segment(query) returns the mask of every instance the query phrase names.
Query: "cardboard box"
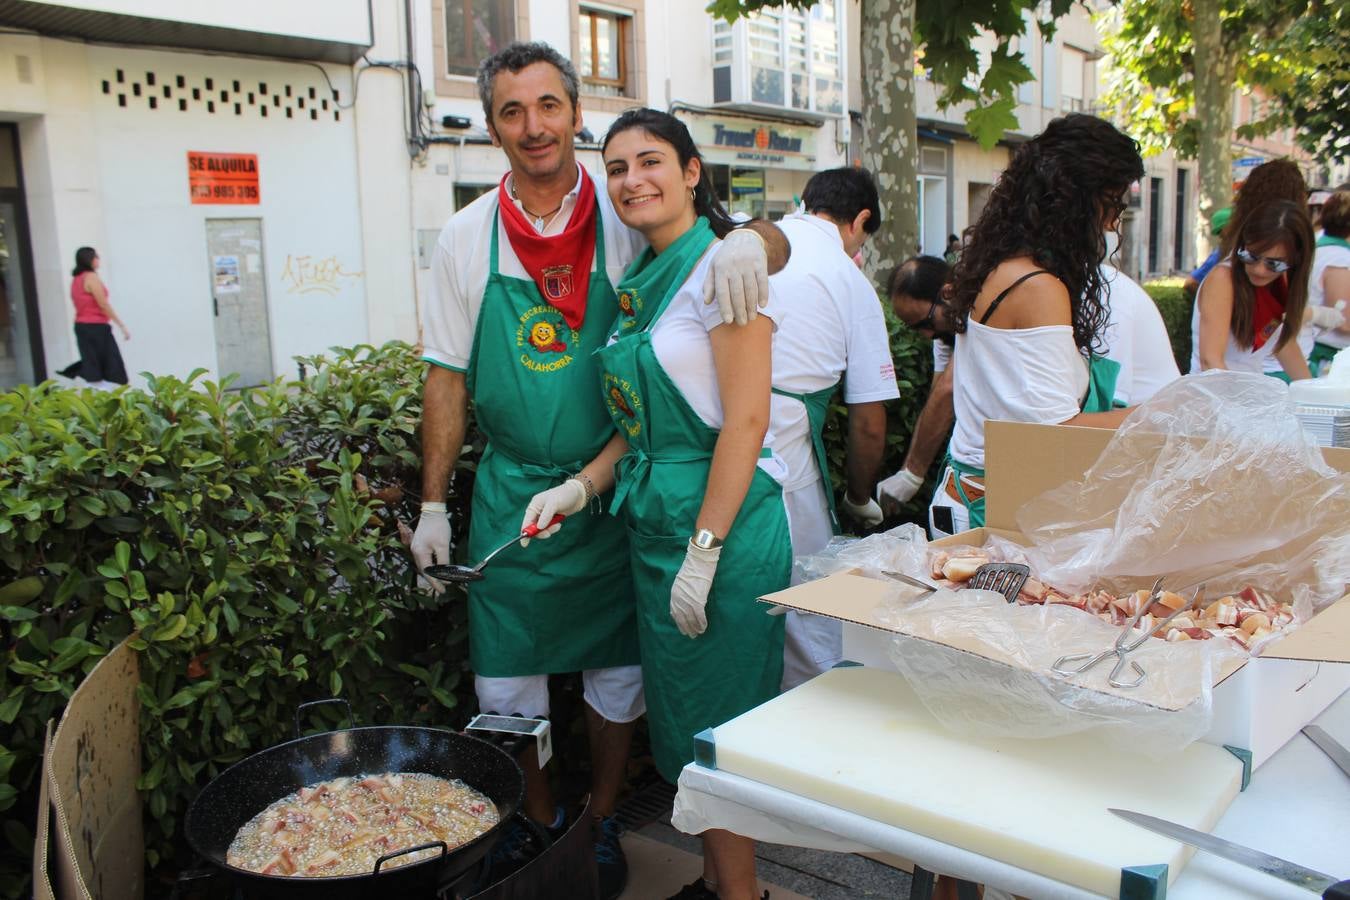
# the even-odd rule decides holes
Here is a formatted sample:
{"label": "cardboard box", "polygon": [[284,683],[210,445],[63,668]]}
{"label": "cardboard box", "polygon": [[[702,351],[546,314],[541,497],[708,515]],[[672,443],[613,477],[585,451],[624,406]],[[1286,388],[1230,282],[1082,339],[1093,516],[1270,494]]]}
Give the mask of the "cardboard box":
{"label": "cardboard box", "polygon": [[125,641],[95,666],[72,696],[53,735],[48,725],[49,741],[43,762],[41,803],[34,852],[34,892],[38,900],[139,900],[143,897],[145,864],[141,798],[135,786],[141,771],[139,704],[135,695],[139,679],[138,656]]}
{"label": "cardboard box", "polygon": [[[1206,741],[1244,749],[1252,753],[1252,768],[1260,765],[1350,686],[1350,598],[1348,594],[1293,632],[1265,648],[1263,654],[1221,674],[1213,693],[1214,722]],[[1104,450],[1114,433],[1103,429],[990,422],[986,426],[987,482],[989,489],[985,526],[934,543],[982,546],[991,534],[1025,543],[1016,526],[1015,512],[1028,501],[1066,482],[1080,480]],[[876,623],[872,612],[900,586],[845,572],[764,597],[768,602],[844,620],[844,658],[872,666],[892,667],[888,653],[892,633]],[[1325,448],[1325,461],[1342,472],[1350,472],[1350,450]],[[948,643],[958,651],[973,652],[971,648]],[[1144,700],[1139,691],[1122,695]],[[1119,694],[1102,683],[1093,687]]]}

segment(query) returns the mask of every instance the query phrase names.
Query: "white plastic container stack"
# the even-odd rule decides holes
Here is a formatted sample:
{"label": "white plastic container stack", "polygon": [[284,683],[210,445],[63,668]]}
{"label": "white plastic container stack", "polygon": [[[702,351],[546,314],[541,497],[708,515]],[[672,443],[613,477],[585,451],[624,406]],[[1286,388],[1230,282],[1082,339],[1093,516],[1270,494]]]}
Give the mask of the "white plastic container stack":
{"label": "white plastic container stack", "polygon": [[1290,399],[1295,405],[1295,413],[1306,431],[1322,446],[1346,448],[1350,446],[1350,349],[1340,351],[1332,362],[1330,374],[1323,378],[1293,382],[1290,386]]}

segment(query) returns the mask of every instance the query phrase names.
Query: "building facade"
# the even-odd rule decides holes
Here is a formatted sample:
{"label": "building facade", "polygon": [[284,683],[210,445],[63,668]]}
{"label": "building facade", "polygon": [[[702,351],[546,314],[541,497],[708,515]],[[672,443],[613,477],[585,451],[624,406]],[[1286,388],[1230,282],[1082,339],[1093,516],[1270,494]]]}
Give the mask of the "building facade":
{"label": "building facade", "polygon": [[[581,163],[600,172],[599,141],[619,112],[639,104],[671,111],[687,124],[706,158],[719,196],[733,212],[775,218],[794,208],[812,172],[859,161],[864,96],[860,56],[861,0],[819,0],[807,11],[770,9],[728,25],[681,0],[242,0],[229,4],[184,4],[166,0],[0,0],[0,388],[43,379],[76,358],[69,273],[77,247],[96,247],[113,303],[134,334],[122,348],[130,371],[184,376],[196,368],[249,385],[295,372],[293,358],[340,345],[416,339],[435,237],[451,214],[498,184],[508,164],[488,135],[474,79],[479,60],[513,40],[543,40],[574,61],[581,77]],[[1017,128],[987,152],[964,131],[965,107],[941,109],[917,59],[919,250],[936,255],[977,217],[1013,149],[1066,111],[1097,111],[1102,48],[1091,16],[1077,5],[1047,40],[1030,19],[1017,44],[1035,78],[1018,88]],[[1195,265],[1196,166],[1166,154],[1146,160],[1147,174],[1133,192],[1118,264],[1137,279],[1183,271]],[[1238,149],[1235,182],[1246,165],[1292,151],[1287,135]],[[1234,126],[1253,113],[1239,97]],[[976,47],[987,60],[993,39],[980,38]]]}

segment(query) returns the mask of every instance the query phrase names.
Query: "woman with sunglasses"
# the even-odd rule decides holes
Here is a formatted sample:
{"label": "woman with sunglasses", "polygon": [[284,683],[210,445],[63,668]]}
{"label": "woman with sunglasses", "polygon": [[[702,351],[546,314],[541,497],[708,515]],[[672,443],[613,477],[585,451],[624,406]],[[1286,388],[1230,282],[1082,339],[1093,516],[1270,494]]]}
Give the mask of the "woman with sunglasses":
{"label": "woman with sunglasses", "polygon": [[1233,232],[1234,254],[1220,262],[1206,277],[1197,296],[1192,325],[1193,341],[1191,373],[1217,369],[1263,373],[1269,358],[1277,360],[1290,380],[1312,377],[1305,355],[1296,338],[1303,326],[1314,251],[1314,236],[1304,203],[1276,200],[1260,205],[1246,215]]}
{"label": "woman with sunglasses", "polygon": [[1106,231],[1116,229],[1131,185],[1144,174],[1137,143],[1104,120],[1089,115],[1075,114],[1053,120],[1041,134],[1019,147],[976,222],[966,233],[965,248],[954,272],[951,304],[957,332],[953,363],[953,398],[956,420],[945,470],[930,507],[930,531],[947,534],[984,524],[984,425],[990,419],[1116,428],[1126,412],[1112,407],[1119,364],[1104,357],[1104,335],[1110,315],[1108,291],[1099,268],[1107,253]]}

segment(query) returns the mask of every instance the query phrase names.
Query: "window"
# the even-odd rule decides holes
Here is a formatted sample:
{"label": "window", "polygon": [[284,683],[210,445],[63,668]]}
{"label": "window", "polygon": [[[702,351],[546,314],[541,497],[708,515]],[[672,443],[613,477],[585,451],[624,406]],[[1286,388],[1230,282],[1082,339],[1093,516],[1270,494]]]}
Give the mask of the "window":
{"label": "window", "polygon": [[844,112],[843,58],[841,24],[836,8],[838,0],[819,0],[805,12],[788,6],[765,10],[741,18],[734,26],[717,19],[713,33],[714,103],[742,102],[838,115]]}
{"label": "window", "polygon": [[446,62],[448,74],[474,76],[482,59],[496,52],[515,38],[514,3],[510,0],[444,0],[446,23]]}
{"label": "window", "polygon": [[1087,62],[1086,54],[1076,48],[1064,46],[1061,53],[1061,88],[1062,92],[1060,109],[1064,112],[1082,112],[1085,108],[1085,90],[1087,82],[1086,74]]}
{"label": "window", "polygon": [[632,96],[630,85],[630,45],[633,18],[629,15],[581,6],[579,15],[577,68],[582,81],[582,91],[587,94],[611,96]]}

